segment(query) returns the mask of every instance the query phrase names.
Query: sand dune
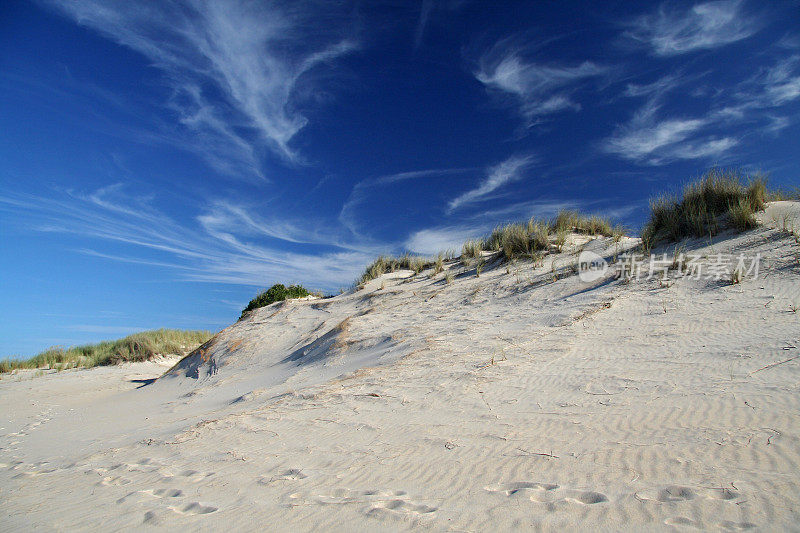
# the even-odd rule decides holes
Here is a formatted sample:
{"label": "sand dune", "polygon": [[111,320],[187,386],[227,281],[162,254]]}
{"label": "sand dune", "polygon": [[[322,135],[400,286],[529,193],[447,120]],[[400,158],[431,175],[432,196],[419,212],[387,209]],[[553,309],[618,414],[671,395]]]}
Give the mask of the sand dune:
{"label": "sand dune", "polygon": [[685,251],[699,255],[698,264],[711,266],[719,254],[761,256],[759,275],[738,284],[668,272],[668,279],[617,280],[613,268],[602,278],[586,284],[571,269],[581,248],[611,259],[637,245],[636,239],[610,240],[575,236],[564,252],[546,258],[544,264],[489,262],[480,275],[454,261],[447,265],[455,280],[398,272],[372,281],[363,289],[328,299],[288,301],[256,310],[161,375],[167,366],[145,363],[44,375],[22,372],[0,380],[0,494],[1,530],[116,530],[145,526],[170,529],[388,531],[416,528],[464,531],[527,529],[558,530],[795,529],[800,521],[800,363],[800,269],[796,239],[777,227],[785,214],[797,221],[798,203],[776,202],[762,216],[764,228],[687,243]]}

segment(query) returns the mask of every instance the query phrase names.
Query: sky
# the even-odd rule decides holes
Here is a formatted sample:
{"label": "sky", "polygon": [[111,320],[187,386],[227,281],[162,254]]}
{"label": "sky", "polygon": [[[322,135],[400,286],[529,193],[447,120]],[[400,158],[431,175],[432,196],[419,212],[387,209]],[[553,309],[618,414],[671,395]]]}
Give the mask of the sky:
{"label": "sky", "polygon": [[333,1],[221,1],[5,0],[0,7],[0,325],[0,356],[31,355],[49,346],[94,342],[158,327],[220,329],[233,322],[256,291],[281,281],[332,292],[348,286],[378,253],[430,253],[453,248],[503,222],[553,215],[564,207],[607,215],[635,232],[646,218],[649,197],[681,186],[713,165],[767,172],[774,187],[800,186],[800,3],[796,1],[629,2]]}

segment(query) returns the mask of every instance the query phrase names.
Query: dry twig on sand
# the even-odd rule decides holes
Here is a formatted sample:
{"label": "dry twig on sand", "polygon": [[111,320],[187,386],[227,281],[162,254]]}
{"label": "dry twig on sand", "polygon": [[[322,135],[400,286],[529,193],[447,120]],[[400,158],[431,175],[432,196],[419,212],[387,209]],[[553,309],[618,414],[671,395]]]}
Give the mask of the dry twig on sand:
{"label": "dry twig on sand", "polygon": [[749,373],[749,375],[751,375],[762,370],[768,369],[794,360],[800,358],[800,355],[798,355],[785,360],[762,367]]}

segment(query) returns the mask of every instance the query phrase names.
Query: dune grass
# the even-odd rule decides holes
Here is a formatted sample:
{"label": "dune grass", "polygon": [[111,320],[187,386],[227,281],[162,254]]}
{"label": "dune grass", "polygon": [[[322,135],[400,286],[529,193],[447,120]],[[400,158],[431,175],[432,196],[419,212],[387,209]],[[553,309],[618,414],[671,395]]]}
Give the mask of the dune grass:
{"label": "dune grass", "polygon": [[[732,227],[742,232],[757,225],[755,214],[764,209],[767,201],[799,199],[800,191],[768,190],[765,178],[760,174],[746,175],[739,170],[711,169],[698,180],[685,186],[681,195],[665,194],[650,201],[650,216],[641,233],[643,248],[647,250],[660,241],[678,241],[686,237],[709,237],[726,227]],[[585,215],[573,210],[562,210],[550,221],[531,219],[526,222],[511,223],[498,226],[484,238],[467,240],[463,245],[460,259],[462,265],[469,267],[482,258],[485,252],[490,252],[510,261],[524,257],[539,258],[553,249],[560,252],[567,242],[570,233],[609,237],[618,242],[626,233],[622,226],[616,226],[607,218],[595,215]],[[441,264],[406,255],[399,258],[381,256],[367,269],[358,281],[359,286],[385,273],[401,269],[410,269],[416,272],[434,266],[437,274],[443,270]]]}
{"label": "dune grass", "polygon": [[742,231],[756,226],[755,212],[763,210],[769,197],[765,178],[759,174],[746,176],[737,170],[710,169],[700,179],[685,186],[680,197],[673,195],[663,195],[652,200],[650,204],[651,211],[649,220],[642,230],[642,240],[646,248],[662,241],[677,241],[687,237],[709,237],[719,232],[721,228],[730,225]]}
{"label": "dune grass", "polygon": [[521,257],[530,256],[541,251],[548,251],[552,245],[559,250],[564,246],[568,233],[574,233],[619,238],[624,235],[624,230],[617,226],[613,226],[609,219],[594,215],[588,216],[569,210],[562,210],[552,221],[537,220],[533,217],[525,223],[511,223],[496,227],[490,234],[481,241],[470,241],[465,247],[464,251],[474,255],[478,242],[482,251],[500,252],[505,259],[511,260]]}
{"label": "dune grass", "polygon": [[[562,211],[552,221],[531,219],[526,222],[512,223],[498,226],[489,234],[482,238],[468,240],[463,244],[460,259],[461,264],[468,267],[475,262],[480,262],[484,252],[498,253],[503,259],[512,260],[522,257],[539,257],[541,251],[548,251],[552,246],[559,251],[564,245],[568,234],[573,233],[620,238],[624,235],[624,230],[618,226],[613,226],[607,218],[583,215],[575,211]],[[373,263],[369,265],[358,279],[356,285],[361,288],[368,282],[388,272],[394,272],[398,270],[411,270],[416,274],[433,267],[433,276],[444,271],[443,259],[452,259],[452,252],[445,255],[441,254],[434,260],[408,254],[399,257],[379,256]]]}
{"label": "dune grass", "polygon": [[285,300],[291,298],[299,298],[308,296],[310,294],[307,289],[300,285],[291,285],[287,287],[279,283],[260,293],[250,301],[246,307],[242,312],[240,318],[245,316],[251,310],[266,306],[272,303]]}
{"label": "dune grass", "polygon": [[394,272],[400,270],[412,270],[415,275],[431,267],[438,268],[443,268],[442,263],[444,259],[443,253],[435,260],[431,260],[427,258],[406,254],[400,257],[384,256],[380,256],[371,264],[367,267],[361,276],[358,281],[358,285],[362,285],[388,272]]}
{"label": "dune grass", "polygon": [[58,370],[75,367],[90,367],[130,362],[150,360],[157,355],[182,355],[208,340],[212,335],[210,331],[191,330],[159,329],[132,334],[121,339],[67,348],[53,347],[38,354],[31,358],[22,360],[6,359],[0,362],[0,373],[10,372],[19,369],[36,369],[45,368]]}

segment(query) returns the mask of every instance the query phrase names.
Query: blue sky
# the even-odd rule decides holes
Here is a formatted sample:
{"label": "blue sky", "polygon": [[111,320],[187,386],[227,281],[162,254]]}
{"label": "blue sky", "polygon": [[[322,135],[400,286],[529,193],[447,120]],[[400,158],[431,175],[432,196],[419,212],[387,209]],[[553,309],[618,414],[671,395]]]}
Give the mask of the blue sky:
{"label": "blue sky", "polygon": [[649,196],[676,187],[714,164],[767,171],[773,185],[792,186],[800,183],[800,2],[528,2],[428,1],[162,2],[55,0],[38,2],[4,2],[0,10],[0,286],[0,356],[31,354],[52,345],[96,341],[156,327],[220,329],[233,321],[256,290],[283,281],[331,291],[349,285],[376,253],[429,252],[454,246],[502,221],[551,216],[563,206],[604,213],[635,229],[644,221]]}

